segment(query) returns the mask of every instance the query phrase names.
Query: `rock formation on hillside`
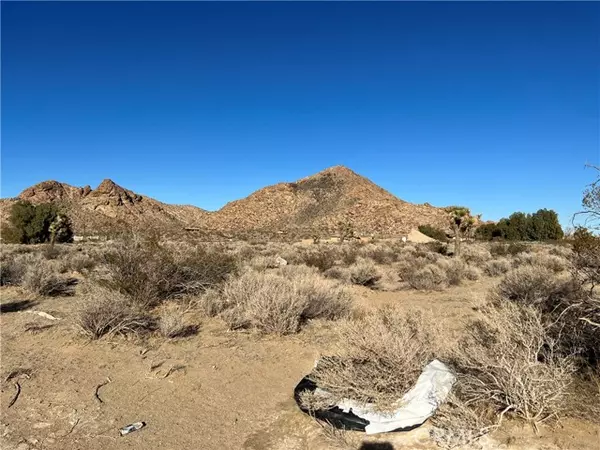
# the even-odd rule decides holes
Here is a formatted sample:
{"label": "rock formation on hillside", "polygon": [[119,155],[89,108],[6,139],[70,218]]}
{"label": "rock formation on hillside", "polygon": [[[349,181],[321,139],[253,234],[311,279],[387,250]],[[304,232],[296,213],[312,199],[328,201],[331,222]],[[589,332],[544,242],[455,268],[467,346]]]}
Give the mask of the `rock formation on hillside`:
{"label": "rock formation on hillside", "polygon": [[7,208],[18,199],[30,201],[34,203],[54,202],[62,205],[72,217],[77,232],[91,232],[118,224],[132,226],[146,225],[198,229],[209,232],[216,232],[234,235],[252,232],[271,234],[335,235],[341,223],[350,223],[358,235],[396,236],[405,234],[420,225],[427,224],[445,229],[447,225],[447,213],[428,204],[418,205],[401,200],[369,180],[342,166],[335,166],[295,182],[281,183],[258,190],[246,198],[231,202],[216,212],[208,212],[195,206],[166,204],[124,188],[106,178],[95,190],[89,186],[77,187],[55,181],[46,181],[25,189],[16,199],[3,199],[0,204],[5,221]]}

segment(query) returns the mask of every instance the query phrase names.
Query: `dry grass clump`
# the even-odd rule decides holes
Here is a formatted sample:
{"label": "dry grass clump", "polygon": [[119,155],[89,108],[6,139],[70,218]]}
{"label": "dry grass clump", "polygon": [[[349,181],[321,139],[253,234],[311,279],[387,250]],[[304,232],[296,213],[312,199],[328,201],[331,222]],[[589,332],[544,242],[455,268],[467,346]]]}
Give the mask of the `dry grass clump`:
{"label": "dry grass clump", "polygon": [[137,306],[132,304],[128,298],[118,292],[94,285],[88,287],[84,290],[82,300],[79,305],[76,316],[76,323],[81,332],[92,339],[98,339],[104,336],[145,332],[154,329],[156,323],[152,317]]}
{"label": "dry grass clump", "polygon": [[57,266],[51,261],[47,261],[40,257],[31,256],[24,259],[25,270],[22,279],[22,286],[33,293],[44,296],[69,296],[74,295],[74,287],[76,280],[58,275]]}
{"label": "dry grass clump", "polygon": [[497,292],[503,297],[509,300],[528,305],[543,301],[549,297],[557,288],[557,281],[552,272],[547,268],[535,265],[525,265],[509,271],[498,285]]}
{"label": "dry grass clump", "polygon": [[510,270],[512,266],[510,261],[506,258],[502,257],[502,258],[490,260],[491,261],[486,262],[483,268],[485,274],[492,277],[496,277],[502,275],[506,273]]}
{"label": "dry grass clump", "polygon": [[283,274],[274,272],[246,272],[235,278],[228,280],[222,287],[218,301],[215,293],[203,301],[213,301],[209,308],[206,304],[203,308],[215,310],[223,307],[221,315],[231,329],[252,328],[268,333],[285,334],[297,332],[307,320],[318,318],[335,319],[347,316],[351,308],[351,298],[349,293],[337,283],[313,273],[292,274],[288,266]]}
{"label": "dry grass clump", "polygon": [[486,407],[491,406],[501,415],[508,413],[520,416],[535,425],[549,418],[557,416],[561,411],[568,387],[571,382],[574,365],[571,358],[558,356],[554,351],[556,343],[548,333],[540,312],[533,308],[504,301],[486,305],[480,310],[478,319],[468,327],[466,337],[461,343],[459,351],[455,352],[455,363],[459,374],[458,395],[471,407]]}
{"label": "dry grass clump", "polygon": [[179,304],[172,302],[161,308],[158,321],[158,330],[163,337],[170,338],[185,337],[195,333],[198,327],[187,324],[185,318],[186,310]]}
{"label": "dry grass clump", "polygon": [[374,287],[382,277],[381,271],[378,268],[373,260],[361,258],[349,267],[350,279],[351,283],[354,284],[369,287]]}
{"label": "dry grass clump", "polygon": [[155,242],[132,240],[119,243],[105,253],[102,260],[106,275],[102,282],[109,287],[126,295],[143,307],[155,306],[161,301],[186,295],[197,294],[224,281],[226,277],[237,269],[236,261],[233,257],[217,249],[195,247],[183,254],[175,253]]}
{"label": "dry grass clump", "polygon": [[381,410],[397,407],[397,402],[413,385],[424,367],[432,358],[432,337],[422,315],[416,312],[407,312],[391,307],[387,307],[375,311],[359,319],[341,323],[338,330],[339,338],[339,350],[332,356],[321,358],[310,376],[321,388],[331,394],[335,400],[347,398],[366,403],[374,403],[375,407]]}

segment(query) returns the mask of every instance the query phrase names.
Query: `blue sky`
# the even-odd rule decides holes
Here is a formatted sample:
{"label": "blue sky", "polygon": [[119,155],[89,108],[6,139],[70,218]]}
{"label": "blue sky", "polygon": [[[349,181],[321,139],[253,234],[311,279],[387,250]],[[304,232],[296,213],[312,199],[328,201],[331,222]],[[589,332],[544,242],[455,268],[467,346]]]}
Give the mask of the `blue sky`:
{"label": "blue sky", "polygon": [[565,224],[580,204],[581,190],[595,175],[583,165],[600,162],[600,4],[595,2],[340,3],[64,2],[32,3],[2,2],[2,197],[14,196],[27,186],[48,179],[95,187],[103,178],[110,178],[123,186],[166,202],[192,204],[211,210],[269,184],[301,178],[333,165],[344,164],[407,201],[439,205],[465,204],[488,219],[497,219],[516,210],[531,211],[544,207],[556,209]]}

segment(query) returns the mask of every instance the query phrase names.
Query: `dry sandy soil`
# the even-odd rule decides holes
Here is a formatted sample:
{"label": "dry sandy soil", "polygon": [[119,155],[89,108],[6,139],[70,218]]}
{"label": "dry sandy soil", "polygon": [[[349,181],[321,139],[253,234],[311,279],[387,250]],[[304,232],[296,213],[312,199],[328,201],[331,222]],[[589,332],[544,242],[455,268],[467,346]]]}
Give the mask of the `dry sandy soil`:
{"label": "dry sandy soil", "polygon": [[[35,299],[16,288],[2,288],[2,380],[0,446],[4,449],[233,449],[302,450],[336,448],[373,449],[437,449],[430,439],[428,424],[409,432],[368,437],[360,433],[333,434],[299,411],[292,397],[294,385],[309,371],[320,354],[327,350],[332,330],[326,322],[316,322],[296,336],[267,337],[252,333],[229,332],[218,319],[196,318],[201,327],[197,335],[179,340],[119,338],[89,342],[74,331],[70,315],[77,297]],[[391,302],[407,307],[430,309],[449,329],[458,329],[472,311],[471,302],[483,295],[493,283],[493,278],[434,293],[408,291],[382,292],[356,288],[357,300],[367,308]],[[537,437],[528,426],[513,423],[501,432],[482,439],[480,449],[599,449],[600,429],[596,424],[566,419],[553,428],[544,428]],[[148,426],[122,438],[117,431],[121,426],[143,420]],[[56,322],[37,315],[32,311],[43,311],[59,318]],[[6,380],[8,374],[18,368],[29,373]],[[8,407],[16,392],[15,379],[22,390],[12,406]]]}

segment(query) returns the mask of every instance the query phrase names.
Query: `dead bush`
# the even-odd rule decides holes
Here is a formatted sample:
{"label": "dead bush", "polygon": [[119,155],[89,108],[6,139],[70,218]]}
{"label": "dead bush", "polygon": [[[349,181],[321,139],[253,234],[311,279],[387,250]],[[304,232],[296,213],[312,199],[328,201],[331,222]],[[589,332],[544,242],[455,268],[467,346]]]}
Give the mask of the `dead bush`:
{"label": "dead bush", "polygon": [[551,417],[555,417],[561,412],[565,395],[572,378],[574,367],[571,358],[558,356],[554,351],[556,342],[549,336],[540,313],[534,308],[504,301],[486,305],[480,309],[478,317],[467,329],[467,335],[460,343],[459,349],[455,354],[455,362],[459,378],[457,392],[460,398],[473,407],[483,407],[490,406],[501,415],[508,413],[518,415],[535,425]]}
{"label": "dead bush", "polygon": [[22,280],[22,286],[32,292],[39,295],[46,296],[69,296],[74,295],[74,288],[76,280],[58,275],[57,267],[51,261],[47,261],[39,257],[29,257],[24,260],[25,268]]}
{"label": "dead bush", "polygon": [[78,307],[76,315],[76,323],[82,333],[92,339],[98,339],[104,336],[146,332],[155,328],[155,320],[137,306],[132,304],[128,298],[116,291],[93,285],[84,290],[82,299]]}
{"label": "dead bush", "polygon": [[316,318],[335,319],[349,315],[351,305],[351,299],[347,291],[334,282],[313,274],[290,277],[289,272],[287,277],[279,273],[246,272],[228,281],[223,285],[221,295],[224,309],[221,314],[231,329],[246,328],[254,328],[267,333],[285,334],[297,332],[307,320]]}
{"label": "dead bush", "polygon": [[347,398],[366,403],[374,403],[376,408],[384,410],[397,405],[396,403],[413,385],[424,367],[432,358],[431,342],[432,337],[421,315],[415,312],[406,313],[395,308],[388,307],[372,312],[360,319],[341,323],[338,332],[339,349],[331,356],[321,358],[311,375],[314,381],[337,400]]}
{"label": "dead bush", "polygon": [[358,285],[369,287],[374,287],[380,279],[382,275],[376,264],[371,260],[362,258],[349,267],[351,283]]}
{"label": "dead bush", "polygon": [[429,264],[420,269],[409,271],[403,275],[403,279],[413,288],[419,290],[441,290],[448,286],[448,282],[445,270],[444,269],[434,264]]}
{"label": "dead bush", "polygon": [[484,267],[484,271],[488,276],[495,277],[502,275],[508,272],[512,268],[511,263],[508,259],[504,258],[497,259],[491,260],[485,263]]}
{"label": "dead bush", "polygon": [[508,272],[498,285],[497,292],[506,299],[527,305],[531,305],[546,300],[557,288],[557,281],[550,270],[544,267],[533,265],[524,265]]}

